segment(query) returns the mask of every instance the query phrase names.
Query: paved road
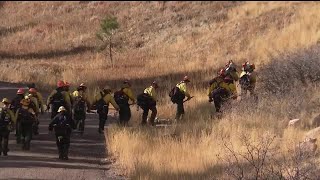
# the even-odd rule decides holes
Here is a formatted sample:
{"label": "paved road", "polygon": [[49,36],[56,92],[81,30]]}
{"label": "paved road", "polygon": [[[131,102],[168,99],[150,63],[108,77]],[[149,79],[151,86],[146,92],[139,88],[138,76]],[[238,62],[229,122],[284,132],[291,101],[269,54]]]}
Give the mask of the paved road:
{"label": "paved road", "polygon": [[[27,152],[21,150],[21,145],[16,145],[14,133],[10,134],[9,148],[8,157],[0,156],[0,179],[67,179],[69,180],[74,179],[78,180],[87,179],[124,179],[123,177],[117,176],[112,168],[111,169],[112,164],[101,164],[101,159],[106,158],[105,149],[105,140],[104,136],[97,133],[98,125],[97,114],[88,114],[87,116],[85,132],[83,136],[74,132],[71,137],[71,143],[68,161],[59,160],[55,140],[54,134],[48,132],[49,117],[49,113],[40,116],[40,124],[39,135],[34,137],[31,143],[31,150]],[[0,98],[3,98],[4,96],[12,98],[15,93],[14,87],[10,86],[5,86],[10,87],[10,91],[5,88],[0,88]]]}

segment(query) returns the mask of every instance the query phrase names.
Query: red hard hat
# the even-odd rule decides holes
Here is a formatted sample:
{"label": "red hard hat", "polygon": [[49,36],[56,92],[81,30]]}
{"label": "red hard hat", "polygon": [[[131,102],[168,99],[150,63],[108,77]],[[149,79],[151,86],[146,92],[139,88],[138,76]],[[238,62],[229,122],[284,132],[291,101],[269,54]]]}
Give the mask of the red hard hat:
{"label": "red hard hat", "polygon": [[18,88],[17,94],[24,94],[24,91],[21,87],[19,90]]}
{"label": "red hard hat", "polygon": [[64,87],[65,83],[63,81],[59,80],[57,83],[57,87]]}
{"label": "red hard hat", "polygon": [[29,91],[31,93],[36,93],[37,92],[35,88],[30,88]]}

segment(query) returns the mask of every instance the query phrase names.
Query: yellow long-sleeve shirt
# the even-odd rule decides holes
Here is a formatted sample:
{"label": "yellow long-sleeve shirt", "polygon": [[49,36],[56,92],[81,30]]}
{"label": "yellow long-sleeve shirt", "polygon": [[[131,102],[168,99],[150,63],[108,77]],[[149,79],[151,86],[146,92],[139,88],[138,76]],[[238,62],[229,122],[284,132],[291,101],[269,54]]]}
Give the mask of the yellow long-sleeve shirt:
{"label": "yellow long-sleeve shirt", "polygon": [[212,83],[209,87],[208,92],[207,93],[209,97],[211,93],[214,89],[215,89],[219,87],[220,83],[223,82],[223,78],[219,76],[217,77],[212,80]]}
{"label": "yellow long-sleeve shirt", "polygon": [[[61,92],[63,96],[66,103],[66,107],[64,108],[69,109],[71,108],[71,104],[70,95],[69,95],[64,91]],[[50,100],[52,96],[56,93],[57,93],[57,90],[56,89],[52,91],[48,97],[47,101],[47,105],[51,104],[50,103]]]}
{"label": "yellow long-sleeve shirt", "polygon": [[[103,99],[108,106],[110,103],[111,103],[115,109],[119,109],[119,107],[117,103],[115,101],[113,97],[110,93],[109,93],[105,95]],[[101,94],[100,92],[96,94],[95,98],[95,102],[99,101],[101,98]]]}
{"label": "yellow long-sleeve shirt", "polygon": [[135,103],[136,101],[136,100],[132,91],[131,88],[127,87],[125,88],[123,88],[123,92],[128,96],[131,101]]}
{"label": "yellow long-sleeve shirt", "polygon": [[178,87],[180,90],[181,91],[185,94],[186,97],[190,98],[191,97],[189,93],[187,92],[187,88],[186,83],[182,81],[182,82],[179,83],[175,86]]}
{"label": "yellow long-sleeve shirt", "polygon": [[220,85],[220,87],[226,89],[231,95],[232,96],[237,96],[237,94],[236,85],[233,83],[221,82]]}
{"label": "yellow long-sleeve shirt", "polygon": [[144,90],[144,93],[150,95],[154,101],[157,101],[157,95],[154,87],[152,86],[149,87]]}

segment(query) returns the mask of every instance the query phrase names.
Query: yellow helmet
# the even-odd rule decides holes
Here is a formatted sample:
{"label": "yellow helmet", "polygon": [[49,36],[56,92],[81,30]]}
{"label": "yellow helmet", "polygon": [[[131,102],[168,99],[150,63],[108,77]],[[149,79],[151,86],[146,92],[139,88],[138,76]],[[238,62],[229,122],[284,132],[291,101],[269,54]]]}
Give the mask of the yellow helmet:
{"label": "yellow helmet", "polygon": [[3,98],[2,103],[5,103],[10,104],[10,100],[7,98]]}
{"label": "yellow helmet", "polygon": [[58,113],[62,111],[66,111],[65,107],[64,106],[60,106],[57,112],[58,112]]}
{"label": "yellow helmet", "polygon": [[19,102],[23,105],[21,106],[29,106],[30,105],[30,101],[27,99],[23,99]]}

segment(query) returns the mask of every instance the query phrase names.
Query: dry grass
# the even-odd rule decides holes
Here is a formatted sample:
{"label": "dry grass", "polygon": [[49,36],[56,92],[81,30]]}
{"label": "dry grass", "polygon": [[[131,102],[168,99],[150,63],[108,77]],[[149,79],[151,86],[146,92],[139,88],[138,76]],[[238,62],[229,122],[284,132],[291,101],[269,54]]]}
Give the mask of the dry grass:
{"label": "dry grass", "polygon": [[[229,59],[233,59],[238,63],[242,63],[243,59],[247,59],[259,65],[269,62],[270,55],[275,56],[282,52],[294,51],[300,48],[308,47],[316,43],[319,38],[319,22],[317,22],[319,3],[313,2],[304,3],[296,2],[250,2],[246,3],[234,2],[171,2],[165,3],[164,10],[162,2],[91,2],[87,3],[69,2],[65,3],[61,2],[5,2],[1,10],[2,20],[0,52],[2,58],[1,65],[2,74],[1,79],[5,81],[16,82],[24,82],[35,81],[43,88],[53,87],[57,79],[64,79],[76,84],[84,81],[93,86],[101,85],[111,80],[114,81],[127,78],[134,80],[159,78],[166,88],[174,83],[185,74],[196,72],[201,74],[192,78],[194,82],[202,82],[209,79],[214,74],[213,70],[217,69]],[[121,26],[116,39],[117,48],[115,50],[116,68],[112,68],[106,56],[97,52],[95,47],[100,46],[95,34],[98,30],[100,21],[106,14],[114,14],[119,20]],[[174,78],[169,83],[164,77]],[[115,82],[112,86],[119,86]]]}

